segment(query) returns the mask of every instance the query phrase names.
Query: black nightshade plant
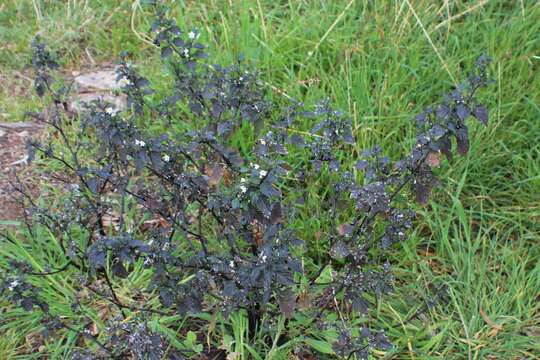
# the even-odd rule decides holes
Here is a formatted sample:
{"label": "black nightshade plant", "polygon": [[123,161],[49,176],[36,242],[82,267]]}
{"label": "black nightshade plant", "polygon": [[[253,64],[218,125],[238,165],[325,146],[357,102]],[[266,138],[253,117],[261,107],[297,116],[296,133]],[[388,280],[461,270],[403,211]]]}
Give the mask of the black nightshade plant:
{"label": "black nightshade plant", "polygon": [[[117,67],[117,79],[127,97],[127,110],[101,101],[94,102],[87,113],[73,117],[64,105],[66,90],[51,79],[57,65],[38,38],[32,43],[36,90],[39,96],[53,100],[46,117],[36,117],[50,126],[50,141],[29,143],[32,156],[55,164],[54,180],[63,188],[62,201],[46,207],[35,201],[23,188],[18,187],[26,204],[29,241],[36,240],[43,228],[58,241],[58,267],[40,273],[30,264],[15,259],[0,279],[0,293],[14,304],[40,314],[48,336],[67,329],[88,340],[88,348],[75,353],[74,358],[190,358],[192,349],[176,349],[174,355],[166,338],[150,326],[147,319],[178,314],[185,316],[198,312],[217,313],[226,318],[233,312],[246,312],[251,335],[262,332],[264,339],[272,340],[272,327],[263,319],[282,314],[290,327],[300,312],[312,320],[313,326],[336,328],[339,334],[333,349],[338,358],[367,357],[370,348],[391,349],[391,344],[381,330],[364,328],[359,334],[349,331],[344,324],[325,321],[337,301],[350,311],[368,316],[371,296],[380,297],[392,290],[393,278],[389,262],[383,261],[386,248],[405,240],[415,218],[408,195],[425,204],[438,181],[434,170],[442,162],[441,153],[451,160],[454,141],[459,155],[469,151],[469,133],[466,120],[473,116],[486,126],[488,110],[476,98],[477,90],[487,85],[487,56],[481,56],[467,80],[444,98],[442,103],[428,107],[416,117],[417,135],[410,153],[395,161],[384,155],[379,145],[351,159],[355,142],[350,119],[325,100],[311,108],[295,100],[285,105],[270,101],[263,83],[243,60],[227,67],[207,63],[206,46],[198,42],[198,30],[181,30],[162,7],[154,5],[157,15],[151,30],[162,60],[170,75],[164,91],[156,91],[123,53]],[[77,277],[78,286],[110,304],[116,320],[96,334],[90,334],[74,320],[89,318],[76,298],[71,299],[73,314],[58,314],[28,279],[37,276],[45,277],[61,272]],[[300,238],[294,226],[311,212],[305,191],[310,186],[318,186],[324,194],[317,205],[332,220],[332,227],[321,235],[327,240],[326,257],[313,252],[310,238]],[[117,289],[135,272],[145,271],[150,280],[146,288],[124,288],[120,297]],[[237,137],[247,129],[256,136],[249,152],[234,145]],[[157,297],[161,306],[149,306],[148,299]],[[333,272],[330,281],[322,281],[325,271]],[[5,233],[2,241],[14,242],[13,235]]]}

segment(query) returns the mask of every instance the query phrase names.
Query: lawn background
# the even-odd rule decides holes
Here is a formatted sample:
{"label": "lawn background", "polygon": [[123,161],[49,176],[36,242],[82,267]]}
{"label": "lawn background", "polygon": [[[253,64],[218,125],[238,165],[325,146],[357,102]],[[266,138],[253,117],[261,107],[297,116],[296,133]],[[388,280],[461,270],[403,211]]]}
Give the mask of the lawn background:
{"label": "lawn background", "polygon": [[[529,359],[540,358],[540,54],[540,4],[536,1],[353,1],[233,1],[175,1],[175,13],[181,27],[201,29],[203,38],[210,46],[210,59],[227,65],[241,53],[259,70],[276,98],[287,95],[312,103],[327,95],[336,106],[350,113],[354,123],[358,150],[378,143],[392,156],[407,151],[414,129],[413,116],[458,82],[481,53],[486,52],[494,59],[490,69],[496,83],[482,94],[490,110],[489,127],[473,126],[470,154],[440,168],[443,182],[429,206],[421,208],[417,228],[409,240],[393,251],[397,283],[396,294],[385,299],[370,316],[370,326],[386,328],[397,349],[390,354],[375,352],[377,358],[422,359]],[[29,89],[29,43],[37,31],[60,58],[62,65],[69,70],[78,70],[113,62],[122,50],[130,51],[133,60],[151,80],[164,76],[156,65],[157,55],[145,41],[150,20],[136,2],[105,0],[84,1],[6,0],[0,1],[0,121],[20,121],[27,110],[39,108],[39,102]],[[30,319],[0,318],[0,358],[37,358],[39,354],[15,356],[29,352],[28,332],[40,330]],[[452,298],[445,306],[432,309],[418,319],[406,321],[432,294],[431,285],[447,283]],[[50,353],[62,358],[70,342],[47,342]],[[293,346],[272,353],[273,358],[288,358]],[[245,359],[249,350],[239,348]]]}

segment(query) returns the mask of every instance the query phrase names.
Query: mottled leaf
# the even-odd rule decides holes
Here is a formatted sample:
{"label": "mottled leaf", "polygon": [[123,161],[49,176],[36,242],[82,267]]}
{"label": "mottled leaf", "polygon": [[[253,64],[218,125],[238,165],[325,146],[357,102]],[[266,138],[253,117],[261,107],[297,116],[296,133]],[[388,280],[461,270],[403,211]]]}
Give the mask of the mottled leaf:
{"label": "mottled leaf", "polygon": [[438,152],[431,152],[427,155],[426,160],[426,164],[431,167],[439,167],[440,165],[440,153]]}
{"label": "mottled leaf", "polygon": [[294,311],[296,307],[296,296],[292,290],[288,289],[283,291],[279,294],[278,301],[281,313],[284,317],[288,319],[292,318]]}

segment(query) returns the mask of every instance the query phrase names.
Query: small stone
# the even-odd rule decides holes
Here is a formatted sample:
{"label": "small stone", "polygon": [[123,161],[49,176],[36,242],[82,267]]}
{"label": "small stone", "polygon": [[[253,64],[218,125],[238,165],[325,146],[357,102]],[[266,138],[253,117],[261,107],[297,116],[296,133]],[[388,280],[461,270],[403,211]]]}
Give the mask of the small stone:
{"label": "small stone", "polygon": [[106,102],[114,105],[115,109],[121,110],[125,109],[126,105],[126,100],[125,96],[116,96],[108,94],[96,93],[82,93],[76,95],[72,100],[70,104],[70,110],[79,113],[84,112],[89,105],[94,101],[101,99]]}
{"label": "small stone", "polygon": [[99,70],[79,75],[74,78],[75,83],[79,86],[79,92],[83,91],[94,90],[119,90],[122,86],[116,80],[116,75],[115,71],[111,69],[112,70]]}

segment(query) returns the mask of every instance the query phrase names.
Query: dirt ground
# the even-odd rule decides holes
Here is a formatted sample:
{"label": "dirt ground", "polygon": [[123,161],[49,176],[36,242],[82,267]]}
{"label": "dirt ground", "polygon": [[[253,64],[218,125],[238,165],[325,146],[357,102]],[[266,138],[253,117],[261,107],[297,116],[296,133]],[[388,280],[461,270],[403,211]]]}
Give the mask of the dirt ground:
{"label": "dirt ground", "polygon": [[19,196],[12,186],[20,180],[21,184],[29,189],[32,194],[37,195],[36,184],[37,179],[31,167],[27,163],[27,155],[26,144],[29,139],[33,137],[40,136],[44,130],[42,125],[34,122],[21,122],[17,123],[0,123],[0,221],[13,220],[21,219],[23,214],[23,210],[20,204],[17,200]]}
{"label": "dirt ground", "polygon": [[[44,180],[44,176],[37,171],[32,165],[27,163],[27,151],[26,146],[28,139],[40,137],[46,132],[43,124],[36,122],[0,122],[0,222],[19,220],[23,219],[23,211],[20,202],[16,200],[19,196],[12,185],[19,182],[35,197],[39,197],[39,182]],[[70,109],[76,112],[84,112],[85,104],[97,99],[101,98],[119,108],[125,107],[125,97],[116,95],[113,91],[121,89],[117,82],[114,70],[110,64],[105,64],[96,69],[81,71],[75,71],[70,74],[65,74],[68,81],[74,81],[74,93],[70,102]]]}

